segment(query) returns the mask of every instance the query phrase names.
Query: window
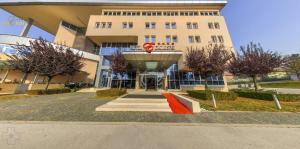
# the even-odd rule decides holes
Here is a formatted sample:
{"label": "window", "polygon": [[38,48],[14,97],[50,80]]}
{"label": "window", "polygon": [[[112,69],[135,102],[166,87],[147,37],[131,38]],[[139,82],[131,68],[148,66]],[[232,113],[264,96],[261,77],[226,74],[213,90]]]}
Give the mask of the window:
{"label": "window", "polygon": [[147,22],[145,24],[146,29],[149,29],[150,28],[150,24],[151,23]]}
{"label": "window", "polygon": [[171,27],[169,22],[166,22],[165,24],[165,28],[168,29],[172,28]]}
{"label": "window", "polygon": [[146,22],[145,24],[145,28],[148,29],[155,29],[156,27],[156,23],[154,22]]}
{"label": "window", "polygon": [[133,23],[131,22],[127,23],[129,24],[129,29],[132,29],[133,27]]}
{"label": "window", "polygon": [[200,36],[195,36],[195,41],[196,43],[200,43],[201,41],[201,40]]}
{"label": "window", "polygon": [[178,41],[178,37],[176,36],[172,36],[172,42],[177,43]]}
{"label": "window", "polygon": [[151,35],[151,42],[154,43],[156,42],[156,36],[155,35]]}
{"label": "window", "polygon": [[133,27],[133,23],[131,22],[123,22],[122,24],[122,28],[125,29],[132,29]]}
{"label": "window", "polygon": [[208,23],[209,30],[210,29],[214,29],[214,27],[213,23]]}
{"label": "window", "polygon": [[166,37],[166,43],[171,43],[171,37],[172,36],[168,35]]}
{"label": "window", "polygon": [[99,28],[100,26],[100,22],[96,22],[95,24],[95,28]]}
{"label": "window", "polygon": [[193,23],[193,29],[198,29],[198,23]]}
{"label": "window", "polygon": [[122,25],[123,30],[124,29],[127,28],[127,22],[123,22]]}
{"label": "window", "polygon": [[150,42],[150,38],[149,35],[145,35],[145,41],[144,39],[145,43]]}
{"label": "window", "polygon": [[100,28],[105,28],[106,24],[106,22],[101,22],[100,24]]}
{"label": "window", "polygon": [[171,28],[174,29],[176,29],[176,22],[172,22],[171,24]]}
{"label": "window", "polygon": [[188,39],[189,43],[194,43],[194,37],[192,36],[188,36]]}
{"label": "window", "polygon": [[211,36],[212,41],[213,43],[217,43],[217,37],[215,36]]}
{"label": "window", "polygon": [[215,30],[216,29],[220,29],[220,27],[219,23],[214,23]]}
{"label": "window", "polygon": [[107,28],[111,28],[112,26],[112,22],[107,22]]}
{"label": "window", "polygon": [[224,43],[224,39],[223,36],[218,36],[218,39],[220,43]]}
{"label": "window", "polygon": [[194,22],[193,23],[189,22],[187,24],[187,28],[190,29],[198,29],[198,23]]}
{"label": "window", "polygon": [[187,29],[192,29],[192,25],[189,21],[186,25],[187,25]]}
{"label": "window", "polygon": [[153,22],[151,24],[151,29],[155,29],[156,28],[156,24],[157,23]]}

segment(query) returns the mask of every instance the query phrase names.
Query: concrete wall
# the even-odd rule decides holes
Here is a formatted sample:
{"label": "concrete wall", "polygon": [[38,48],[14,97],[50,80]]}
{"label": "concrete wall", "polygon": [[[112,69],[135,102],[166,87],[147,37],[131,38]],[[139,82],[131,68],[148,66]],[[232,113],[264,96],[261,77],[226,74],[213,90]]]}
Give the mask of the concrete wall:
{"label": "concrete wall", "polygon": [[[188,47],[198,47],[200,48],[207,45],[212,42],[211,36],[215,35],[218,36],[223,36],[224,40],[224,44],[229,50],[234,51],[233,46],[230,35],[228,31],[227,26],[225,20],[223,16],[106,16],[98,14],[90,15],[90,18],[87,30],[86,35],[99,44],[103,42],[137,42],[140,47],[144,44],[144,35],[156,35],[156,42],[166,42],[166,35],[175,35],[178,37],[178,41],[179,42],[175,43],[176,50],[186,51]],[[219,11],[219,9],[201,9],[201,7],[197,9],[181,8],[174,10],[174,8],[167,8],[163,9],[159,8],[147,9],[140,8],[134,9],[108,9],[102,11],[170,11],[175,11],[179,10],[184,11]],[[105,29],[97,28],[95,26],[96,22],[112,22],[112,26],[111,29],[103,28]],[[190,44],[188,41],[188,36],[201,36],[201,43],[194,43]],[[186,22],[194,22],[198,23],[198,29],[187,29]],[[122,29],[122,22],[133,22],[133,29]],[[145,29],[145,22],[156,22],[156,29]],[[165,22],[176,22],[176,29],[165,29]],[[208,24],[210,22],[215,22],[220,24],[220,29],[209,29]],[[184,57],[182,57],[179,63],[180,68],[184,67],[183,60],[184,62]]]}

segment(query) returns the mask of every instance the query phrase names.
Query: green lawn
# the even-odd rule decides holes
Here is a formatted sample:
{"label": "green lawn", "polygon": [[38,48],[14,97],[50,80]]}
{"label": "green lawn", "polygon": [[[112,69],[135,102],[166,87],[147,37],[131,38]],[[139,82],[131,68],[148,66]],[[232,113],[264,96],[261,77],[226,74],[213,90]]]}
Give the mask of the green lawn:
{"label": "green lawn", "polygon": [[288,81],[290,82],[275,83],[260,84],[261,87],[266,88],[291,88],[300,89],[300,81]]}
{"label": "green lawn", "polygon": [[205,109],[212,111],[256,111],[275,112],[300,112],[300,102],[281,102],[282,110],[278,110],[275,106],[274,102],[272,101],[267,101],[254,99],[238,97],[239,98],[234,101],[226,100],[221,101],[217,101],[217,109],[214,108],[212,102],[212,100],[197,100],[200,102],[200,106]]}

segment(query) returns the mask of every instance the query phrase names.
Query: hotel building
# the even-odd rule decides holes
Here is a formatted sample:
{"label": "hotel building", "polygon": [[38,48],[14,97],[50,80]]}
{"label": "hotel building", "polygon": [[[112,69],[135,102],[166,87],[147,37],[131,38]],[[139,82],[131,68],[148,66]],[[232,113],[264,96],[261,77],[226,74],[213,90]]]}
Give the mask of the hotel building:
{"label": "hotel building", "polygon": [[[188,47],[200,48],[212,44],[222,44],[229,50],[234,50],[224,17],[223,17],[220,12],[228,2],[225,0],[114,0],[2,0],[0,3],[1,8],[22,19],[27,22],[19,36],[5,35],[0,35],[0,45],[2,52],[13,51],[12,47],[16,42],[28,44],[28,41],[32,39],[26,37],[31,26],[34,25],[54,35],[55,37],[53,43],[60,44],[70,47],[74,50],[79,50],[84,51],[84,56],[83,60],[85,64],[83,71],[87,74],[76,77],[72,81],[92,83],[95,87],[111,88],[117,87],[120,79],[124,80],[122,86],[131,89],[140,89],[171,90],[203,88],[203,82],[200,75],[196,72],[192,72],[184,66],[184,61],[185,53]],[[123,78],[110,70],[110,62],[112,54],[120,50],[131,66]],[[226,77],[222,76],[211,76],[208,84],[221,90],[227,90]],[[67,81],[63,76],[55,78],[56,83],[63,83]],[[18,78],[16,72],[7,76],[6,80],[11,79]],[[35,78],[33,73],[31,78]],[[28,82],[32,82],[29,77]],[[1,78],[5,73],[3,71]]]}

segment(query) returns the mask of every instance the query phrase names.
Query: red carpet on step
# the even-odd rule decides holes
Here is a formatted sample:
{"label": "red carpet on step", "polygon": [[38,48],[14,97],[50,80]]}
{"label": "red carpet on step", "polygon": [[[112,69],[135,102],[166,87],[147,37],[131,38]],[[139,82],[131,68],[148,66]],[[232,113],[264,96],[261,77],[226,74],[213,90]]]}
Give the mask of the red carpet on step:
{"label": "red carpet on step", "polygon": [[192,112],[182,104],[170,93],[165,93],[163,94],[165,98],[166,98],[173,113],[180,114],[192,114]]}

